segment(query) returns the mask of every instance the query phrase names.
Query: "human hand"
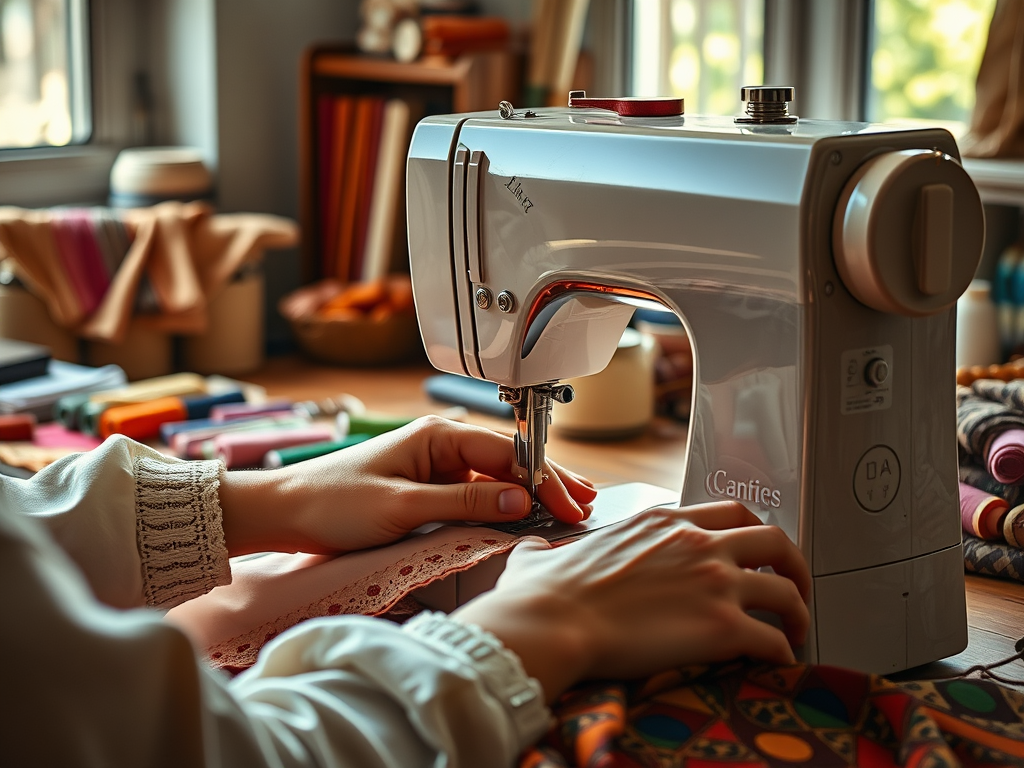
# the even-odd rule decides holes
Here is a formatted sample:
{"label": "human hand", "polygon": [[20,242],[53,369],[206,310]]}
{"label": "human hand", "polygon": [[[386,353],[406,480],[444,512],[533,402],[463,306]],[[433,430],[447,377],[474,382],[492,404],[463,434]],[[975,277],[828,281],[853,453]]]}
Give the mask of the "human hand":
{"label": "human hand", "polygon": [[[555,549],[541,539],[528,539],[515,548],[496,587],[454,612],[453,618],[480,626],[496,635],[522,659],[527,672],[541,682],[549,701],[575,682],[595,678],[635,678],[683,664],[725,660],[744,655],[781,664],[795,661],[791,645],[802,645],[810,621],[806,604],[812,579],[801,553],[780,528],[764,525],[741,504],[729,501],[698,505],[680,510],[655,509]],[[783,631],[750,616],[748,610],[768,611],[782,618]],[[769,565],[775,573],[755,570]]]}
{"label": "human hand", "polygon": [[[402,428],[348,449],[278,469],[259,472],[227,472],[222,479],[220,494],[226,540],[231,555],[260,551],[297,551],[321,553],[356,550],[391,543],[427,522],[443,521],[509,522],[526,516],[532,504],[527,490],[515,481],[513,439],[479,427],[428,416]],[[547,480],[537,488],[540,500],[557,519],[573,524],[589,516],[596,491],[588,481],[550,462]]]}

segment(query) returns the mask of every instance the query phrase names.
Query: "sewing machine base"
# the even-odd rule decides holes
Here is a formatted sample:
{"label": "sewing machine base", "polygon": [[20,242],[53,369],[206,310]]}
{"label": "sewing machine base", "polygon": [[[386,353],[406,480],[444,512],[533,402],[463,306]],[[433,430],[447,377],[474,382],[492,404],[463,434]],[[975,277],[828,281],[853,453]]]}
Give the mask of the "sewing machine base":
{"label": "sewing machine base", "polygon": [[[590,518],[574,526],[556,522],[540,527],[524,529],[516,532],[515,536],[538,536],[553,542],[565,542],[628,519],[650,508],[678,504],[679,492],[644,483],[629,483],[600,488]],[[417,590],[413,596],[428,608],[449,612],[480,594],[493,588],[504,568],[509,553],[502,553],[488,558],[468,570],[452,574]]]}

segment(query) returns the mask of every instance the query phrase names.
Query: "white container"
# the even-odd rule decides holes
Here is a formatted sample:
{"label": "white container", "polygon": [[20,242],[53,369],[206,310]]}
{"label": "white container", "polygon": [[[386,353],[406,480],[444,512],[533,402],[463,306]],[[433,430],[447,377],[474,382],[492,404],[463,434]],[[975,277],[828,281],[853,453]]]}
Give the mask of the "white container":
{"label": "white container", "polygon": [[955,361],[958,368],[978,365],[986,366],[1002,362],[996,309],[991,299],[991,286],[988,280],[975,279],[970,284],[966,291],[957,301],[957,319]]}
{"label": "white container", "polygon": [[654,365],[657,349],[655,339],[632,328],[626,328],[611,360],[605,369],[596,374],[564,380],[576,391],[572,402],[565,404],[553,403],[551,428],[564,437],[582,439],[620,439],[637,436],[646,429],[654,415]]}

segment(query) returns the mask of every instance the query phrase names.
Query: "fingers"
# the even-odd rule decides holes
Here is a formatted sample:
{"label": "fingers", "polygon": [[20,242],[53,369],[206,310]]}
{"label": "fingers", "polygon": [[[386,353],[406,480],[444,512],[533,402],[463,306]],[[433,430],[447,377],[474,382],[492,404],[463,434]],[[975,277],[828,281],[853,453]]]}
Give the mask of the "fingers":
{"label": "fingers", "polygon": [[[584,506],[575,500],[566,485],[562,475],[558,472],[552,469],[546,472],[547,478],[537,488],[538,498],[545,508],[558,520],[570,524],[575,524],[588,517],[591,511],[589,504]],[[586,488],[576,480],[569,480],[577,489]]]}
{"label": "fingers", "polygon": [[758,610],[767,611],[780,617],[786,637],[791,645],[803,645],[810,623],[810,615],[806,605],[793,582],[785,578],[772,574],[753,571],[747,571],[742,574],[739,584],[739,595],[742,606],[747,610]]}
{"label": "fingers", "polygon": [[521,485],[492,481],[434,485],[417,485],[409,497],[410,501],[408,514],[416,525],[438,521],[510,522],[524,517],[530,510],[532,503],[528,492]]}
{"label": "fingers", "polygon": [[683,507],[677,512],[678,516],[699,527],[708,530],[722,530],[762,525],[761,520],[741,503],[733,501],[719,501]]}
{"label": "fingers", "polygon": [[778,664],[791,664],[795,662],[795,656],[791,646],[785,635],[774,626],[745,614],[739,620],[737,629],[733,634],[734,646],[732,644],[730,657],[743,656]]}
{"label": "fingers", "polygon": [[772,526],[757,526],[737,529],[729,532],[722,538],[723,546],[738,566],[749,569],[756,569],[768,566],[777,574],[791,580],[796,586],[804,602],[810,595],[811,579],[808,567],[799,549],[795,546],[782,529]]}

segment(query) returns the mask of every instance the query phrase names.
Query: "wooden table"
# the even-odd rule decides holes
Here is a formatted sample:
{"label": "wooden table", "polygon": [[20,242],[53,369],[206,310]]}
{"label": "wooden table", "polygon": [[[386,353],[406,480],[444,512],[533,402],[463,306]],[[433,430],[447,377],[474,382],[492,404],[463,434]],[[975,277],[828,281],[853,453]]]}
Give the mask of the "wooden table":
{"label": "wooden table", "polygon": [[[436,372],[425,363],[408,367],[371,370],[321,366],[296,357],[271,359],[261,371],[245,378],[266,388],[268,396],[282,396],[300,400],[325,398],[344,392],[357,396],[373,411],[398,415],[419,416],[443,411],[447,406],[429,399],[423,392],[422,381]],[[641,481],[680,491],[682,483],[681,469],[685,450],[686,428],[660,423],[638,438],[610,443],[571,441],[552,434],[547,445],[549,457],[599,484]],[[973,575],[966,575],[969,647],[959,655],[892,676],[905,679],[956,675],[977,664],[989,664],[1014,654],[1014,643],[1024,635],[1024,584]],[[511,421],[471,413],[469,421],[510,433]],[[1000,670],[1007,676],[1024,679],[1024,662],[1018,660]]]}

